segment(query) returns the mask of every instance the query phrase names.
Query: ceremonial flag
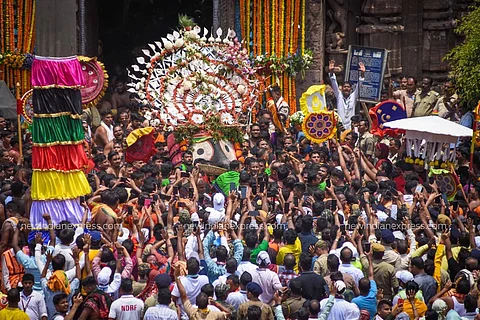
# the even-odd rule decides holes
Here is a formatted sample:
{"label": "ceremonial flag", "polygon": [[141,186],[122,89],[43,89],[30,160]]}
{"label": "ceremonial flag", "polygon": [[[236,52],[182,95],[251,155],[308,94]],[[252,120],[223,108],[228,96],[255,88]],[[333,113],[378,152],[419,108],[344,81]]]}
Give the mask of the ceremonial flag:
{"label": "ceremonial flag", "polygon": [[303,93],[299,101],[301,110],[305,115],[312,113],[319,113],[320,111],[327,110],[325,95],[326,85],[313,85],[307,89],[307,91]]}
{"label": "ceremonial flag", "polygon": [[139,161],[148,162],[151,156],[158,152],[155,147],[154,128],[152,127],[147,127],[134,130],[128,135],[126,140],[127,146],[125,154],[126,154],[126,161],[130,163],[134,161]]}
{"label": "ceremonial flag", "polygon": [[394,101],[389,100],[378,104],[373,108],[370,109],[369,114],[372,120],[372,124],[371,133],[377,136],[384,137],[382,136],[387,135],[393,137],[397,136],[402,133],[404,133],[404,130],[394,129],[388,128],[384,128],[384,123],[392,121],[397,120],[403,119],[407,117],[406,111],[403,106]]}

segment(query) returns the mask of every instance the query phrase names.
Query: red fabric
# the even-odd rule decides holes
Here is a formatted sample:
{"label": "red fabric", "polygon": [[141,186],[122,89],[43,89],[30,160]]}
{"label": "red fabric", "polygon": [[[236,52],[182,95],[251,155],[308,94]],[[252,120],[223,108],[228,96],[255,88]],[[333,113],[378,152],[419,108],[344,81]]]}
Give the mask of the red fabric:
{"label": "red fabric", "polygon": [[396,189],[401,192],[404,193],[405,193],[405,186],[406,182],[404,178],[403,179],[403,175],[400,175],[396,177],[392,180],[394,181],[396,185]]}
{"label": "red fabric", "polygon": [[17,115],[22,115],[23,113],[23,104],[21,99],[18,99],[16,100],[17,104]]}
{"label": "red fabric", "polygon": [[157,153],[155,146],[155,141],[153,133],[140,137],[136,142],[126,149],[126,162],[131,163],[134,161],[139,161],[148,162],[153,155]]}
{"label": "red fabric", "polygon": [[88,165],[88,160],[82,143],[77,145],[59,145],[44,147],[32,146],[32,168],[35,169],[67,171],[76,170],[84,170]]}

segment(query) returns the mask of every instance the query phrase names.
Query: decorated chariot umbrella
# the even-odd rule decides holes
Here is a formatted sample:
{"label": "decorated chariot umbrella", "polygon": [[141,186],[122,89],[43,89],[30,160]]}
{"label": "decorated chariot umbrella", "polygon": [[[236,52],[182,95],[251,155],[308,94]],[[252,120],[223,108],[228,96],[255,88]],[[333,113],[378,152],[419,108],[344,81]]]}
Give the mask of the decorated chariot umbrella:
{"label": "decorated chariot umbrella", "polygon": [[408,118],[384,123],[384,127],[405,130],[406,146],[407,157],[405,162],[424,166],[427,161],[430,167],[430,175],[434,175],[440,190],[450,198],[454,197],[460,185],[459,180],[454,171],[452,162],[456,159],[456,145],[459,137],[472,137],[474,130],[437,116],[427,116],[423,117]]}
{"label": "decorated chariot umbrella", "polygon": [[401,129],[406,131],[406,151],[409,158],[413,157],[423,159],[429,161],[441,160],[444,162],[455,160],[455,148],[451,151],[450,144],[456,144],[459,137],[472,137],[473,133],[472,129],[463,126],[437,116],[427,116],[423,117],[408,118],[384,123],[384,127],[395,129]]}

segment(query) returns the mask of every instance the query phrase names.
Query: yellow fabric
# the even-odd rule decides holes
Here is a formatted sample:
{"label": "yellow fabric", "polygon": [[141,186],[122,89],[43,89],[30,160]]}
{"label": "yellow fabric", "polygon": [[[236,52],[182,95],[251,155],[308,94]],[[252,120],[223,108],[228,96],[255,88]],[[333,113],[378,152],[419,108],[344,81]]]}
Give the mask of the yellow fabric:
{"label": "yellow fabric", "polygon": [[151,133],[151,132],[156,129],[153,127],[148,127],[144,128],[141,128],[134,130],[128,135],[126,139],[127,147],[129,147],[132,145],[140,138]]}
{"label": "yellow fabric", "polygon": [[269,99],[266,106],[272,115],[272,121],[276,128],[282,132],[286,131],[285,130],[280,120],[277,112],[277,108],[274,100],[273,99]]}
{"label": "yellow fabric", "polygon": [[68,172],[68,173],[53,171],[33,171],[31,195],[33,200],[60,200],[73,199],[91,193],[91,190],[84,172],[80,171],[76,172]]}
{"label": "yellow fabric", "polygon": [[299,258],[302,252],[301,242],[299,238],[298,237],[293,245],[286,245],[280,248],[276,258],[276,264],[279,265],[283,265],[285,255],[289,254],[287,253],[292,253],[295,257],[295,261],[296,261],[294,269],[294,271],[298,273],[299,271],[298,266]]}
{"label": "yellow fabric", "polygon": [[437,247],[434,260],[434,272],[433,276],[437,283],[437,294],[440,290],[441,286],[441,266],[442,258],[444,255],[445,249],[445,245],[440,243]]}
{"label": "yellow fabric", "polygon": [[[454,247],[451,249],[453,258],[457,261],[458,261],[458,259],[459,251],[460,251],[462,247],[460,246],[456,246],[458,247]],[[442,260],[442,264],[441,265],[442,269],[448,271],[448,261],[445,254]]]}
{"label": "yellow fabric", "polygon": [[317,113],[323,110],[327,110],[325,95],[326,85],[313,85],[307,89],[307,91],[303,93],[299,101],[300,103],[300,108],[304,115],[306,116],[311,113]]}
{"label": "yellow fabric", "polygon": [[428,250],[428,245],[424,245],[422,246],[417,248],[411,255],[412,258],[419,257],[423,256]]}
{"label": "yellow fabric", "polygon": [[70,294],[70,288],[68,279],[65,272],[62,270],[56,270],[51,276],[48,281],[47,285],[49,289],[53,292],[58,292],[60,291],[66,294]]}
{"label": "yellow fabric", "polygon": [[0,311],[0,320],[28,320],[30,319],[28,315],[23,311],[18,308],[12,308],[8,307]]}
{"label": "yellow fabric", "polygon": [[[417,299],[415,299],[415,306],[417,310],[419,316],[422,317],[424,316],[428,308],[427,307],[425,303]],[[403,308],[403,312],[407,313],[410,317],[410,319],[415,319],[411,303],[407,300],[408,301],[404,301]]]}
{"label": "yellow fabric", "polygon": [[[89,252],[88,258],[90,266],[91,267],[93,259],[94,259],[97,254],[99,250],[100,249],[90,249]],[[86,268],[84,267],[81,274],[82,275],[81,280],[85,279],[88,275],[87,276]],[[86,296],[88,295],[84,289],[83,286],[81,290],[82,295]],[[85,259],[84,258],[83,254],[84,255],[83,251],[82,251],[79,256],[79,260]],[[90,269],[91,271],[91,268]]]}

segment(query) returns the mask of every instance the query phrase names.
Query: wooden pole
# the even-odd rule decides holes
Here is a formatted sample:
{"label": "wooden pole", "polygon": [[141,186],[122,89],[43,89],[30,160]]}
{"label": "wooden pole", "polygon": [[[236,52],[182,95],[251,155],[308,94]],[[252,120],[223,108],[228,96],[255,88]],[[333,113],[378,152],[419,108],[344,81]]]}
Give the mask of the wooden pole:
{"label": "wooden pole", "polygon": [[369,110],[365,102],[361,102],[362,107],[365,113],[365,115],[368,121],[369,125],[369,130],[373,129],[372,128],[372,120],[369,115]]}
{"label": "wooden pole", "polygon": [[473,160],[474,156],[475,146],[477,142],[478,130],[480,130],[477,126],[477,124],[480,119],[480,102],[474,110],[473,132],[470,150],[470,155],[469,168],[472,172],[473,168]]}
{"label": "wooden pole", "polygon": [[[19,150],[20,156],[22,159],[22,163],[23,161],[23,140],[21,124],[21,116],[19,112],[18,111],[18,106],[17,108],[17,118],[18,134]],[[21,103],[20,102],[20,84],[18,81],[16,84],[16,88],[15,92],[17,104]]]}

